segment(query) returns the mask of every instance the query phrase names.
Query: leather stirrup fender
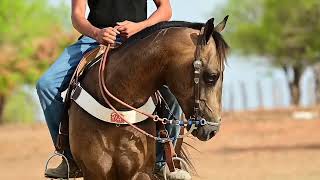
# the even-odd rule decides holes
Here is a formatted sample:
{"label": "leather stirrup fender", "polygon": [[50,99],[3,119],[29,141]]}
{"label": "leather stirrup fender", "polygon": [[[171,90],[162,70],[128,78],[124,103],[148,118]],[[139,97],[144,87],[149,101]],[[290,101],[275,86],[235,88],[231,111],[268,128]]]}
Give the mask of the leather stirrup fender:
{"label": "leather stirrup fender", "polygon": [[167,164],[170,171],[170,172],[174,172],[175,170],[175,165],[173,161],[173,157],[177,155],[176,154],[174,150],[174,147],[172,141],[169,141],[165,143],[164,146],[166,161]]}
{"label": "leather stirrup fender", "polygon": [[[173,157],[176,156],[176,155],[172,141],[168,141],[164,143],[164,148],[166,163],[171,173],[175,171],[175,166],[173,161]],[[159,132],[160,138],[167,138],[169,137],[168,132],[165,128],[164,124],[163,124],[160,122],[158,122],[157,125],[158,125],[160,130]]]}

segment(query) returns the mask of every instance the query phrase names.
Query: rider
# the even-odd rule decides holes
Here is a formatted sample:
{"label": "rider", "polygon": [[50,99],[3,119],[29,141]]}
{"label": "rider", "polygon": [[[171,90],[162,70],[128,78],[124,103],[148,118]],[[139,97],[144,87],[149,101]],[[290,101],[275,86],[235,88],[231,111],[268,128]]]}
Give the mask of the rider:
{"label": "rider", "polygon": [[[72,45],[66,48],[64,52],[39,80],[36,87],[39,98],[52,139],[55,144],[59,129],[59,123],[65,111],[61,92],[66,90],[72,75],[84,54],[95,48],[100,44],[108,45],[121,41],[148,27],[160,22],[170,20],[172,13],[169,0],[153,0],[158,9],[147,19],[147,0],[72,0],[72,13],[71,17],[74,28],[84,36]],[[160,90],[163,96],[166,100],[170,108],[170,113],[167,111],[164,117],[170,119],[174,116],[180,118],[182,111],[174,96],[170,92],[168,88],[164,86]],[[67,178],[67,168],[66,161],[63,160],[57,168],[49,169],[45,172],[45,176],[55,178]],[[66,150],[65,154],[71,166],[70,177],[81,176],[80,172],[73,160],[70,150]],[[163,159],[163,152],[158,144],[156,169],[160,169],[164,164]],[[179,130],[179,126],[170,126],[169,131],[170,135],[176,137]],[[90,11],[88,18],[85,17],[86,5],[89,5]]]}

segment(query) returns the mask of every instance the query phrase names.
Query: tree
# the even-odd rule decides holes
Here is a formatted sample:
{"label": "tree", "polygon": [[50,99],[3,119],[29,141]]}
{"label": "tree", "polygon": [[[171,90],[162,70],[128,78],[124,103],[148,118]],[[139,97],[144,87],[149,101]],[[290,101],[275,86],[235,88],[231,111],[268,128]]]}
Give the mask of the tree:
{"label": "tree", "polygon": [[276,0],[229,0],[225,10],[230,13],[230,22],[232,25],[227,37],[230,39],[233,48],[245,55],[255,55],[267,57],[274,65],[282,68],[287,76],[288,80],[293,104],[298,105],[300,97],[300,79],[306,67],[311,65],[320,60],[320,55],[319,51],[320,43],[320,23],[318,19],[320,15],[320,0],[284,0],[280,1]]}
{"label": "tree", "polygon": [[61,48],[71,41],[70,33],[66,33],[63,26],[64,20],[67,15],[66,7],[62,4],[59,6],[51,6],[48,1],[40,0],[19,0],[15,1],[9,0],[0,0],[0,47],[1,51],[0,56],[0,122],[2,115],[4,106],[8,97],[16,87],[26,84],[34,84],[39,77],[57,55]]}

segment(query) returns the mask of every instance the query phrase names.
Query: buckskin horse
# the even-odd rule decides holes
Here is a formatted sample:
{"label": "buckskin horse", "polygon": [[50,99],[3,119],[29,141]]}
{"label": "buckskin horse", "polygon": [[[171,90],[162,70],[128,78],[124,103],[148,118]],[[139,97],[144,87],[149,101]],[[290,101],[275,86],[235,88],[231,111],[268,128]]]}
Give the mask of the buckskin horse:
{"label": "buckskin horse", "polygon": [[[228,46],[222,37],[220,33],[225,27],[228,16],[215,27],[212,19],[208,20],[206,24],[200,23],[178,22],[164,22],[151,27],[139,33],[116,49],[111,51],[106,57],[102,67],[103,59],[99,63],[93,64],[81,81],[81,86],[101,104],[106,107],[113,107],[118,110],[129,110],[128,105],[137,108],[145,104],[153,93],[163,85],[167,85],[175,96],[182,108],[186,117],[191,119],[186,123],[188,130],[196,124],[197,128],[193,128],[192,135],[203,141],[211,139],[218,131],[221,120],[221,104],[223,73]],[[106,123],[92,116],[75,103],[71,102],[69,112],[70,147],[75,160],[81,169],[85,180],[147,180],[154,179],[153,172],[156,157],[155,140],[156,132],[156,121],[158,117],[152,116],[144,121],[133,125],[118,125]],[[108,91],[116,97],[120,98],[126,105],[106,94],[103,89]],[[106,70],[101,72],[101,68]]]}

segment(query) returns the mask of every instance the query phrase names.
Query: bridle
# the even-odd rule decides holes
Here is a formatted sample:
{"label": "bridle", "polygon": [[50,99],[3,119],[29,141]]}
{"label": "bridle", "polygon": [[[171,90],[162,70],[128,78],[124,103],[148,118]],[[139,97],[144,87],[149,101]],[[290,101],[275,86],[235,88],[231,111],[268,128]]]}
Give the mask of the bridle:
{"label": "bridle", "polygon": [[170,138],[164,138],[156,137],[149,133],[148,133],[135,125],[127,121],[119,111],[112,105],[107,97],[109,97],[127,108],[135,111],[151,119],[156,122],[160,121],[164,124],[175,124],[185,128],[185,124],[190,127],[189,131],[185,134],[177,138],[183,138],[188,135],[192,133],[192,131],[202,126],[208,125],[216,127],[217,132],[221,123],[207,122],[205,119],[201,117],[200,106],[200,78],[202,70],[201,50],[204,44],[203,41],[204,27],[200,30],[200,34],[196,48],[195,60],[193,64],[194,70],[194,113],[192,117],[188,121],[180,120],[169,120],[165,118],[160,118],[158,115],[150,114],[140,111],[137,109],[122,101],[110,93],[106,86],[105,75],[105,68],[107,64],[108,58],[108,53],[111,47],[110,44],[107,47],[101,61],[99,68],[99,88],[102,96],[104,100],[111,109],[129,125],[138,131],[147,136],[157,141],[163,142],[172,141]]}
{"label": "bridle", "polygon": [[200,100],[200,89],[201,91],[200,82],[203,65],[202,59],[201,56],[201,50],[204,45],[205,45],[204,38],[201,36],[204,36],[204,28],[203,26],[200,32],[200,37],[198,38],[195,56],[195,61],[193,62],[194,72],[194,115],[189,118],[188,123],[191,129],[195,130],[199,127],[207,125],[213,126],[215,132],[216,134],[219,129],[220,125],[220,123],[210,122],[206,121],[201,115]]}

